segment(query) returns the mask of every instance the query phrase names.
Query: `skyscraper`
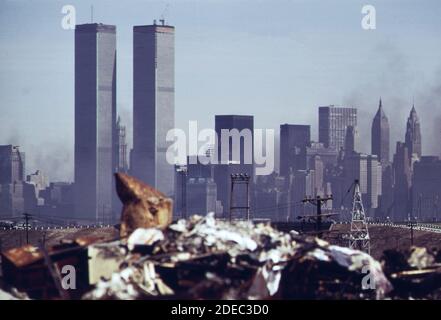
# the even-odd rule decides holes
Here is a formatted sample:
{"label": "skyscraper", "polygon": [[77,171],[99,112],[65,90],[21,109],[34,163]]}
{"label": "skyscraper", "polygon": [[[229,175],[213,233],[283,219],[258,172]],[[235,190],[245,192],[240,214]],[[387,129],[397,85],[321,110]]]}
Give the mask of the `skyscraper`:
{"label": "skyscraper", "polygon": [[355,126],[349,125],[346,130],[345,144],[344,149],[346,154],[351,154],[355,152],[356,150],[356,146],[357,134]]}
{"label": "skyscraper", "polygon": [[410,212],[410,199],[411,173],[410,163],[408,150],[406,144],[402,142],[397,142],[396,147],[396,152],[394,156],[393,162],[394,180],[395,178],[394,189],[394,195],[393,214],[392,219],[395,221],[403,221],[407,219]]}
{"label": "skyscraper", "polygon": [[[216,147],[219,159],[222,160],[222,143],[229,143],[229,149],[224,148],[224,152],[228,152],[223,156],[230,161],[235,162],[240,162],[241,167],[244,168],[244,173],[247,171],[251,176],[252,172],[248,172],[246,168],[253,168],[253,164],[245,164],[245,160],[250,157],[253,163],[254,139],[253,135],[254,133],[254,120],[253,116],[243,115],[215,115],[215,129],[218,139],[218,143]],[[238,130],[238,134],[243,134],[240,140],[240,148],[238,156],[236,158],[233,149],[233,138],[229,137],[227,141],[222,141],[222,130]],[[245,146],[248,143],[252,150],[246,150]],[[246,151],[250,151],[252,154],[246,154]],[[244,129],[250,131],[243,131]]]}
{"label": "skyscraper", "polygon": [[23,213],[25,208],[24,193],[24,184],[23,182],[25,169],[24,158],[24,153],[19,150],[19,147],[10,145],[2,145],[0,148],[0,217],[9,216],[19,216]]}
{"label": "skyscraper", "polygon": [[[365,200],[364,206],[368,211],[370,216],[373,217],[375,210],[378,206],[378,201],[381,194],[381,168],[376,155],[368,155],[355,152],[346,156],[344,160],[344,187],[349,188],[355,180],[359,181],[361,191]],[[351,197],[346,197],[345,205],[349,208],[352,206],[352,201]]]}
{"label": "skyscraper", "polygon": [[441,203],[441,160],[435,156],[423,156],[420,161],[416,162],[414,166],[414,171],[412,179],[412,212],[414,217],[418,217],[418,220],[423,221],[438,221],[441,217],[440,207]]}
{"label": "skyscraper", "polygon": [[[253,187],[254,173],[254,140],[253,136],[254,130],[254,120],[253,116],[241,115],[215,115],[215,130],[218,137],[218,143],[216,149],[218,153],[218,157],[221,162],[222,158],[222,143],[228,143],[229,148],[224,147],[224,158],[228,159],[228,163],[224,163],[216,165],[215,170],[215,181],[217,185],[217,195],[218,199],[222,204],[225,215],[229,212],[230,204],[231,174],[239,174],[241,173],[250,175],[250,196],[254,191]],[[240,143],[238,155],[233,152],[233,137],[230,135],[226,141],[222,141],[222,130],[227,130],[231,133],[234,129],[243,134],[239,142]],[[235,199],[235,206],[246,206],[246,195],[245,188],[236,188]],[[251,157],[252,163],[246,163],[244,162]],[[245,146],[247,143],[251,148],[247,150]],[[245,154],[249,152],[252,154]],[[252,206],[252,201],[250,201]]]}
{"label": "skyscraper", "polygon": [[93,23],[76,26],[75,33],[75,192],[75,214],[78,219],[82,219],[102,221],[110,218],[112,214],[112,191],[114,187],[113,179],[114,163],[114,145],[116,114],[116,26]]}
{"label": "skyscraper", "polygon": [[338,107],[331,105],[327,106],[319,107],[319,142],[324,143],[325,147],[332,147],[338,151],[345,147],[345,142],[347,134],[347,127],[352,126],[355,130],[357,126],[357,109],[355,108]]}
{"label": "skyscraper", "polygon": [[382,101],[380,97],[379,106],[377,112],[373,120],[371,130],[371,153],[377,156],[383,167],[389,163],[390,151],[390,129],[388,119],[385,114],[382,105]]}
{"label": "skyscraper", "polygon": [[136,26],[133,29],[133,150],[131,154],[132,174],[147,183],[155,187],[165,194],[170,195],[174,194],[174,164],[167,163],[166,156],[167,149],[170,143],[166,142],[167,131],[174,129],[174,31],[174,27],[164,24],[155,25]]}
{"label": "skyscraper", "polygon": [[290,167],[293,172],[297,170],[304,170],[307,168],[306,159],[306,148],[310,146],[311,141],[310,126],[308,125],[302,125],[284,124],[280,126],[280,175],[288,177],[290,172]]}
{"label": "skyscraper", "polygon": [[419,158],[421,158],[422,152],[422,147],[420,121],[415,109],[414,105],[413,105],[408,118],[407,121],[405,139],[405,143],[408,150],[408,156],[411,160],[414,154]]}
{"label": "skyscraper", "polygon": [[19,151],[19,147],[11,145],[0,145],[0,184],[10,184],[15,182],[24,180],[24,153]]}
{"label": "skyscraper", "polygon": [[212,178],[189,178],[186,185],[186,195],[187,197],[186,202],[187,210],[191,215],[194,214],[205,215],[210,212],[216,212],[217,190],[217,186]]}

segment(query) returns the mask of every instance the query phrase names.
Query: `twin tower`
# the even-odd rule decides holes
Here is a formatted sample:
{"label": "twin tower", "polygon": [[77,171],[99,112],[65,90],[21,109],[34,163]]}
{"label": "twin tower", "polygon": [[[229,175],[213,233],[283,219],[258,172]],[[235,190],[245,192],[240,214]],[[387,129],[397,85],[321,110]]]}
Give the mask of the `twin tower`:
{"label": "twin tower", "polygon": [[[96,23],[76,25],[75,34],[75,212],[76,219],[87,221],[111,221],[115,214],[112,204],[115,195],[113,176],[116,167],[117,157],[116,146],[117,142],[116,121],[117,116],[116,105],[117,64],[116,45],[116,26]],[[174,167],[166,162],[166,135],[169,130],[174,128],[174,27],[161,22],[160,24],[133,27],[133,148],[131,152],[131,173],[135,176],[167,194],[172,194],[174,186]]]}

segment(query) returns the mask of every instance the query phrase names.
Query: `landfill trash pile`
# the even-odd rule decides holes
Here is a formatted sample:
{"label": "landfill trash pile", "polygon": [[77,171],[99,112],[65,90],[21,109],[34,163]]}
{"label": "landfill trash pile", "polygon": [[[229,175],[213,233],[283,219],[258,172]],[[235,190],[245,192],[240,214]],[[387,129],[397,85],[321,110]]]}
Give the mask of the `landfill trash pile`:
{"label": "landfill trash pile", "polygon": [[[162,231],[154,228],[136,229],[126,241],[114,245],[127,247],[127,254],[118,271],[112,274],[109,279],[99,281],[93,290],[84,295],[83,299],[150,299],[156,297],[194,299],[363,299],[383,298],[393,289],[382,271],[380,263],[365,253],[329,244],[317,238],[301,236],[295,232],[285,233],[275,230],[268,224],[256,224],[246,221],[226,222],[215,219],[212,213],[204,217],[195,215],[187,220],[181,220]],[[362,288],[362,279],[366,274],[362,268],[369,268],[374,282],[371,288]]]}
{"label": "landfill trash pile", "polygon": [[20,292],[14,288],[9,291],[11,292],[7,292],[1,289],[0,290],[0,300],[29,300],[29,297],[24,293]]}
{"label": "landfill trash pile", "polygon": [[430,299],[441,300],[441,250],[428,250],[422,247],[413,247],[407,251],[385,250],[383,256],[382,261],[383,269],[387,275],[394,289],[390,293],[390,298],[401,299]]}

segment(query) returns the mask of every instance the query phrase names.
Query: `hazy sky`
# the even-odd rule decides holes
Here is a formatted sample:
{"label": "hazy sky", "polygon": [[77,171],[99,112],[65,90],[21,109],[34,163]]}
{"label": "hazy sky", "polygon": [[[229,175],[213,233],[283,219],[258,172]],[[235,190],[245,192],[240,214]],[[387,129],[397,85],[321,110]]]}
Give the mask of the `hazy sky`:
{"label": "hazy sky", "polygon": [[[256,128],[278,128],[281,123],[313,124],[313,138],[317,140],[318,106],[332,104],[359,107],[361,151],[370,152],[370,125],[381,95],[391,126],[393,151],[397,139],[404,139],[405,122],[413,101],[423,124],[423,153],[441,153],[441,0],[403,0],[363,1],[353,0],[293,1],[216,0],[178,1],[50,1],[0,0],[0,144],[17,143],[27,154],[27,172],[42,168],[52,180],[73,180],[74,92],[74,31],[61,29],[62,5],[75,5],[78,24],[90,22],[90,4],[94,4],[94,21],[117,25],[117,109],[131,131],[132,89],[132,25],[152,24],[153,19],[159,19],[167,4],[166,21],[176,27],[176,126],[185,129],[189,120],[199,120],[200,126],[214,127],[214,114],[254,114]],[[361,7],[366,4],[375,5],[377,15],[377,29],[368,31],[361,29]]]}

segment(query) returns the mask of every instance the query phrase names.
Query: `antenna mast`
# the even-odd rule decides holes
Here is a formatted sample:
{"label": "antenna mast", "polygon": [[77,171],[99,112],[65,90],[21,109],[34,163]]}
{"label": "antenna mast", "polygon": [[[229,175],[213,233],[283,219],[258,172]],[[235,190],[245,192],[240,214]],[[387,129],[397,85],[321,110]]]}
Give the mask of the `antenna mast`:
{"label": "antenna mast", "polygon": [[167,3],[161,15],[160,20],[159,20],[162,25],[165,25],[165,20],[166,16],[168,13],[169,7],[169,3]]}
{"label": "antenna mast", "polygon": [[351,227],[349,237],[349,247],[352,249],[356,249],[370,254],[370,238],[368,228],[366,221],[366,217],[363,205],[362,200],[359,182],[357,179],[354,183],[353,204],[352,212]]}

